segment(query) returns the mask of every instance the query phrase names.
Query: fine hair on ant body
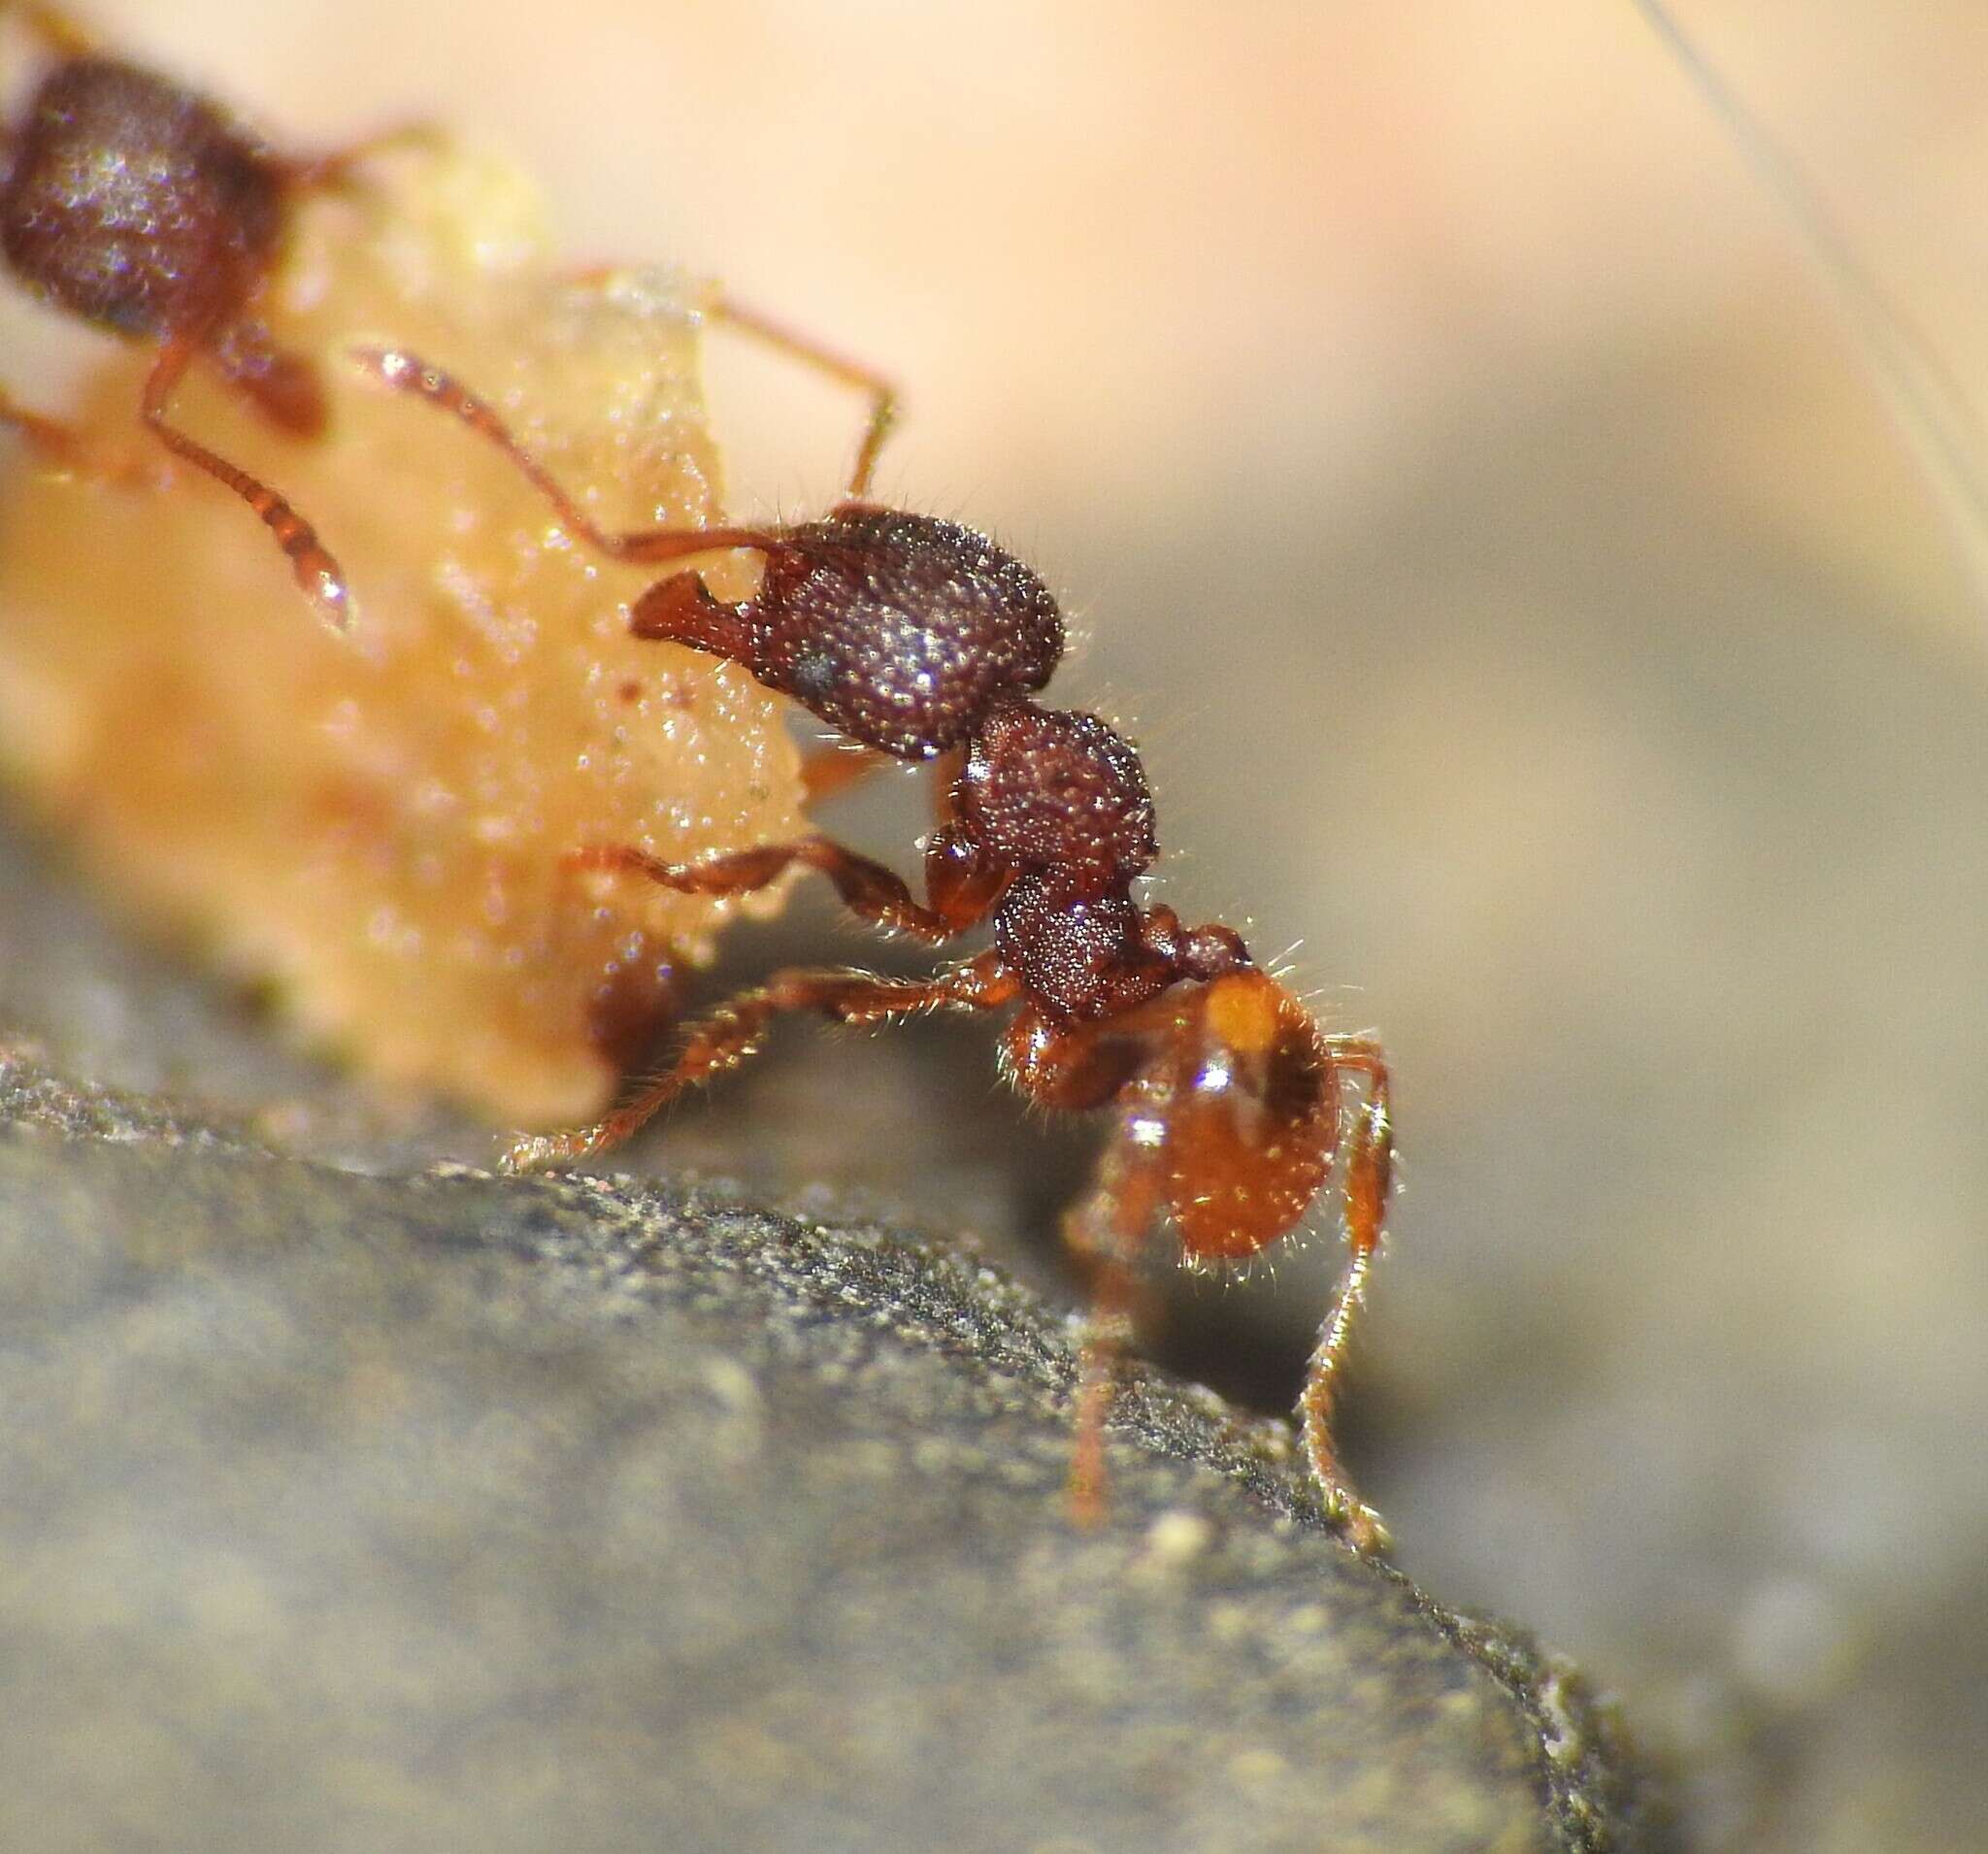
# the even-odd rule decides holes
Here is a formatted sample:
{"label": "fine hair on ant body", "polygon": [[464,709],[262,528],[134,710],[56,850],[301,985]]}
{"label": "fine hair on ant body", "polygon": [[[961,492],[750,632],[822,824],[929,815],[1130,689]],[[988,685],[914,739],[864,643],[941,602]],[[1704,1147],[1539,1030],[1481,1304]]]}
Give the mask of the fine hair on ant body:
{"label": "fine hair on ant body", "polygon": [[864,500],[892,402],[886,387],[844,362],[825,365],[874,388],[874,414],[845,499],[818,521],[608,533],[587,516],[470,389],[416,354],[393,348],[354,350],[374,380],[444,409],[505,451],[580,541],[613,560],[659,565],[742,548],[764,562],[757,592],[737,604],[715,599],[695,568],[670,572],[632,602],[632,631],[736,662],[877,758],[938,763],[942,820],[925,844],[923,901],[891,870],[819,835],[677,865],[614,844],[575,846],[572,867],[643,877],[684,892],[732,897],[760,889],[796,865],[819,871],[859,919],[940,947],[976,926],[990,926],[993,945],[922,980],[847,970],[783,969],[689,1027],[668,1070],[590,1128],[514,1141],[503,1158],[513,1172],[584,1159],[621,1143],[677,1096],[745,1062],[778,1015],[803,1010],[864,1026],[922,1012],[1013,1010],[1001,1043],[1001,1072],[1025,1098],[1049,1109],[1113,1109],[1117,1118],[1091,1189],[1065,1217],[1065,1241],[1090,1277],[1071,1493],[1079,1519],[1098,1517],[1104,1502],[1103,1432],[1118,1358],[1132,1341],[1138,1268],[1163,1217],[1188,1263],[1242,1263],[1297,1231],[1345,1145],[1342,1192],[1349,1259],[1309,1363],[1299,1406],[1304,1446],[1329,1518],[1365,1553],[1386,1549],[1386,1530],[1346,1482],[1330,1433],[1338,1384],[1380,1239],[1393,1164],[1388,1065],[1372,1038],[1327,1035],[1226,925],[1187,928],[1169,906],[1144,906],[1133,891],[1157,857],[1153,804],[1137,750],[1097,716],[1038,704],[1065,646],[1059,606],[1039,576],[981,533]]}
{"label": "fine hair on ant body", "polygon": [[[393,145],[428,137],[427,129],[408,125],[321,157],[296,158],[280,153],[203,96],[139,65],[103,53],[85,29],[50,6],[0,0],[0,18],[16,14],[49,53],[50,64],[15,120],[0,122],[0,258],[31,293],[81,319],[159,350],[140,395],[139,419],[170,453],[223,484],[255,512],[291,563],[298,584],[327,622],[341,629],[350,620],[351,598],[344,574],[310,523],[277,491],[182,432],[166,416],[173,391],[195,359],[205,359],[279,431],[305,441],[322,435],[328,419],[322,383],[312,361],[277,348],[256,308],[279,259],[292,209],[308,193],[345,185],[353,165]],[[18,404],[0,387],[0,422],[14,426],[46,457],[82,475],[116,475],[84,434]]]}

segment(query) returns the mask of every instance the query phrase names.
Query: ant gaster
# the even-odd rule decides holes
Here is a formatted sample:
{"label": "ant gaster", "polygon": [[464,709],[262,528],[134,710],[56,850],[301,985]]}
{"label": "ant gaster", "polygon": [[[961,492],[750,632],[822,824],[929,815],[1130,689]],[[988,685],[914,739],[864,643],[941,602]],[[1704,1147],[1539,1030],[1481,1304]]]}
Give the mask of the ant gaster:
{"label": "ant gaster", "polygon": [[790,525],[606,532],[585,514],[471,390],[407,349],[365,348],[354,357],[375,380],[447,411],[504,450],[584,544],[616,561],[657,564],[743,548],[764,562],[757,592],[737,604],[716,600],[695,569],[671,572],[632,603],[633,632],[734,661],[875,756],[941,765],[942,823],[926,843],[922,902],[894,872],[819,835],[677,865],[617,844],[577,847],[570,864],[719,897],[754,892],[796,865],[819,871],[860,919],[939,946],[984,922],[993,945],[922,980],[844,970],[782,970],[689,1027],[669,1069],[594,1127],[515,1141],[503,1163],[515,1171],[593,1156],[623,1142],[671,1100],[746,1060],[778,1015],[808,1010],[858,1025],[934,1011],[1013,1010],[1000,1047],[1003,1074],[1028,1100],[1056,1110],[1112,1109],[1118,1117],[1091,1191],[1066,1215],[1066,1241],[1091,1277],[1092,1307],[1083,1343],[1072,1496],[1079,1517],[1096,1517],[1104,1498],[1103,1432],[1117,1358],[1131,1340],[1138,1268],[1154,1226],[1167,1219],[1188,1263],[1241,1263],[1297,1230],[1344,1144],[1343,1205],[1350,1259],[1311,1357],[1299,1407],[1305,1448],[1328,1514],[1362,1551],[1385,1549],[1386,1531],[1344,1479],[1330,1434],[1338,1382],[1381,1235],[1393,1159],[1388,1070],[1380,1046],[1367,1037],[1327,1035],[1226,925],[1187,928],[1170,907],[1143,905],[1134,888],[1157,857],[1153,805],[1136,749],[1097,716],[1038,704],[1065,646],[1058,603],[1034,572],[982,535],[944,519],[878,507],[863,498],[893,401],[874,378],[875,411],[845,499],[822,519]]}
{"label": "ant gaster", "polygon": [[[0,1],[0,16],[17,11],[52,59],[15,121],[0,123],[0,256],[30,292],[87,322],[159,349],[142,392],[138,416],[169,452],[219,481],[254,510],[291,562],[298,583],[329,623],[347,624],[351,603],[344,574],[310,523],[279,493],[169,423],[168,403],[189,364],[204,357],[278,429],[297,439],[316,438],[326,426],[326,404],[315,366],[277,348],[255,309],[279,258],[291,210],[306,193],[344,184],[352,165],[389,144],[426,135],[407,127],[329,156],[299,160],[278,153],[207,99],[150,71],[98,51],[91,35],[52,7]],[[110,474],[83,434],[17,404],[0,388],[0,422],[16,426],[45,456],[84,474]]]}

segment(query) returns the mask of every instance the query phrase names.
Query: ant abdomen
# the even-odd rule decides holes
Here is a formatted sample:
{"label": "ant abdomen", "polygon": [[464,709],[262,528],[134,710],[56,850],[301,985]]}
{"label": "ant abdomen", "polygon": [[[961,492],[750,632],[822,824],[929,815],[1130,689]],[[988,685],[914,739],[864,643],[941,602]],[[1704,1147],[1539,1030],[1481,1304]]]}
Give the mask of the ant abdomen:
{"label": "ant abdomen", "polygon": [[1166,1200],[1186,1254],[1199,1262],[1241,1261],[1256,1254],[1295,1228],[1327,1181],[1338,1142],[1340,1113],[1338,1071],[1314,1022],[1286,988],[1262,971],[1248,968],[1181,994],[1178,1033],[1164,1043],[1151,1102],[1134,1109],[1151,1114],[1163,1153]]}
{"label": "ant abdomen", "polygon": [[32,289],[70,313],[127,337],[152,340],[179,331],[194,307],[244,300],[272,264],[284,221],[284,179],[282,164],[208,101],[166,79],[117,60],[87,56],[56,64],[32,96],[13,149],[0,218],[0,238],[8,262]]}

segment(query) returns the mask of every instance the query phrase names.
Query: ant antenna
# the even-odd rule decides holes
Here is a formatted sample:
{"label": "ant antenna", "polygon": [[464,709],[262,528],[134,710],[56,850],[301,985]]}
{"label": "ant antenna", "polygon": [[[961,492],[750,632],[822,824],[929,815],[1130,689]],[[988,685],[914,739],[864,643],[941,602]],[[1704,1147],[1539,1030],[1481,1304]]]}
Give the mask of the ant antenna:
{"label": "ant antenna", "polygon": [[1979,461],[1988,449],[1979,414],[1923,328],[1884,290],[1839,228],[1815,182],[1719,74],[1662,0],[1629,0],[1719,121],[1760,182],[1793,222],[1930,483],[1965,563],[1975,602],[1988,617],[1988,483],[1984,483]]}

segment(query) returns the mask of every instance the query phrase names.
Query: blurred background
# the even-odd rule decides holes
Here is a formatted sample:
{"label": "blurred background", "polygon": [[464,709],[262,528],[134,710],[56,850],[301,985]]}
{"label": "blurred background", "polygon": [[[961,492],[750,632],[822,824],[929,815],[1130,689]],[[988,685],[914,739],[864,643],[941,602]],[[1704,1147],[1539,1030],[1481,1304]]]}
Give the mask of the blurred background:
{"label": "blurred background", "polygon": [[[990,527],[1062,587],[1087,639],[1053,692],[1124,724],[1144,751],[1160,805],[1167,899],[1283,951],[1330,1027],[1379,1028],[1397,1065],[1405,1181],[1349,1406],[1348,1444],[1412,1574],[1448,1602],[1504,1612],[1577,1658],[1680,1773],[1698,1845],[1858,1850],[1978,1845],[1988,1819],[1988,603],[1779,210],[1626,0],[1447,0],[1192,8],[1101,0],[832,6],[807,0],[486,0],[473,19],[437,0],[94,0],[88,17],[136,53],[212,85],[296,146],[328,146],[411,114],[439,116],[536,171],[573,256],[674,259],[896,374],[911,413],[879,474],[879,495]],[[1836,10],[1795,0],[1689,0],[1679,17],[1812,173],[1849,237],[1965,382],[1988,389],[1988,14],[1963,0]],[[874,1044],[800,1035],[642,1158],[699,1162],[800,1203],[820,1189],[957,1233],[1054,1286],[1054,1208],[1083,1175],[1084,1136],[1038,1129],[994,1091],[985,1035],[938,1028]],[[859,418],[846,394],[718,338],[711,370],[741,511],[811,512],[835,495]],[[1287,1407],[1337,1255],[1323,1239],[1242,1289],[1190,1286],[1167,1314],[1174,1361],[1268,1407]],[[726,973],[853,948],[815,903],[736,937]],[[900,856],[921,820],[912,793],[885,791],[830,816],[867,847]],[[0,348],[22,353],[33,318],[7,301]]]}

